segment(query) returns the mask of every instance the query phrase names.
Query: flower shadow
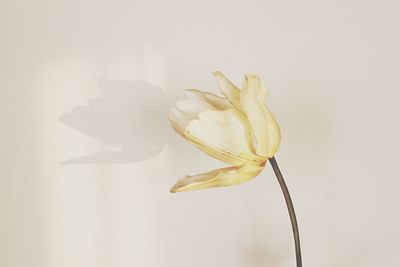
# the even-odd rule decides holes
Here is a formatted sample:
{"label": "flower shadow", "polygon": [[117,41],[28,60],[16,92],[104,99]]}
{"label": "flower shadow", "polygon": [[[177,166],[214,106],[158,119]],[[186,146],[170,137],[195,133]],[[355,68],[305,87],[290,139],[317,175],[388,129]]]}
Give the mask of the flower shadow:
{"label": "flower shadow", "polygon": [[147,82],[122,80],[117,81],[109,80],[100,80],[99,85],[104,97],[86,100],[86,105],[80,105],[74,108],[69,112],[62,115],[58,121],[74,129],[115,149],[106,149],[100,152],[89,155],[83,155],[66,160],[61,164],[115,164],[136,162],[148,159],[157,156],[162,150],[166,144],[169,136],[167,114],[168,106],[166,96],[161,88],[156,87]]}

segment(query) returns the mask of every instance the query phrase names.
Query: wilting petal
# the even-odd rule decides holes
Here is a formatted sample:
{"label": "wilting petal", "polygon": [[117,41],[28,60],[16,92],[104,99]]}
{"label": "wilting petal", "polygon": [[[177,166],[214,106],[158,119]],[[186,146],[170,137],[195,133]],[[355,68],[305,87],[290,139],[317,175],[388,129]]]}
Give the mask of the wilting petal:
{"label": "wilting petal", "polygon": [[241,110],[241,103],[240,98],[241,90],[237,87],[227,78],[220,72],[218,71],[214,71],[213,73],[215,77],[221,91],[223,95],[227,97],[228,99],[232,104],[233,105],[240,110]]}
{"label": "wilting petal", "polygon": [[261,156],[272,157],[276,152],[280,143],[280,129],[273,116],[266,106],[265,103],[267,92],[265,87],[261,83],[258,77],[253,75],[248,74],[241,92],[241,101],[243,109],[247,116],[251,124],[256,145],[256,153]]}
{"label": "wilting petal", "polygon": [[212,105],[217,109],[220,110],[224,110],[232,107],[232,105],[226,97],[221,97],[209,92],[203,92],[199,90],[195,89],[190,89],[186,90],[188,94],[188,97],[197,98],[207,102]]}
{"label": "wilting petal", "polygon": [[248,164],[258,165],[264,161],[266,157],[261,157],[253,153],[252,149],[249,145],[248,139],[250,134],[247,128],[242,124],[241,119],[243,114],[233,108],[221,111],[205,111],[199,114],[199,119],[192,120],[187,127],[185,132],[186,138],[189,142],[193,144],[206,153],[218,159],[236,166]]}
{"label": "wilting petal", "polygon": [[252,127],[248,119],[246,114],[241,111],[237,110],[235,110],[235,114],[241,123],[242,125],[246,130],[245,132],[246,132],[245,136],[247,143],[247,145],[252,153],[255,155],[257,155],[256,150],[254,146],[253,133]]}
{"label": "wilting petal", "polygon": [[200,113],[207,110],[219,110],[216,108],[210,103],[204,100],[196,98],[187,98],[177,102],[177,105],[178,109],[185,113],[188,118],[192,120],[197,118],[199,113]]}
{"label": "wilting petal", "polygon": [[171,192],[179,192],[196,190],[210,188],[214,187],[229,186],[237,184],[243,183],[253,178],[259,174],[262,170],[264,166],[249,165],[245,165],[240,167],[230,167],[219,169],[214,170],[207,173],[200,174],[192,176],[186,176],[178,180],[176,184],[171,188]]}
{"label": "wilting petal", "polygon": [[216,79],[221,91],[226,97],[233,106],[239,111],[239,117],[241,122],[247,131],[246,136],[248,146],[253,153],[256,153],[254,146],[253,137],[253,130],[247,117],[244,113],[241,101],[241,90],[237,87],[227,78],[219,71],[214,71],[213,73]]}
{"label": "wilting petal", "polygon": [[176,132],[180,135],[184,137],[185,137],[185,130],[189,124],[190,122],[190,118],[184,113],[180,110],[176,108],[171,108],[169,114],[169,120],[171,125]]}

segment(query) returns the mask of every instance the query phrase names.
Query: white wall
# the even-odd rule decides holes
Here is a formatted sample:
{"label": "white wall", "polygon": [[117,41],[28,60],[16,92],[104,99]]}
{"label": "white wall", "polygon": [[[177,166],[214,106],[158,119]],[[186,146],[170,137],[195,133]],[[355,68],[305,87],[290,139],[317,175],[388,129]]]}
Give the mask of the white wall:
{"label": "white wall", "polygon": [[174,134],[166,121],[167,108],[183,95],[183,89],[195,87],[216,92],[216,85],[210,72],[218,68],[240,85],[244,72],[258,73],[270,88],[269,103],[282,128],[283,140],[277,157],[293,196],[299,220],[305,266],[314,267],[400,266],[399,195],[399,96],[400,47],[398,1],[329,0],[325,1],[238,1],[216,0],[192,1],[175,0],[163,1],[85,1],[65,0],[21,1],[1,0],[0,5],[0,163],[0,266],[25,267],[237,267],[294,266],[294,255],[290,225],[282,196],[270,166],[255,180],[241,186],[172,195],[168,188],[182,175],[208,171],[223,164],[207,157]]}

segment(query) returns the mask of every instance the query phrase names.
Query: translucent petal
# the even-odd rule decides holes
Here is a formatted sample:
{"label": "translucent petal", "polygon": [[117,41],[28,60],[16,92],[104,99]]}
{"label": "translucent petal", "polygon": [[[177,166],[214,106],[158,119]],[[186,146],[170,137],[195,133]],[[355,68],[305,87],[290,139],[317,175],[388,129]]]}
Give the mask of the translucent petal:
{"label": "translucent petal", "polygon": [[212,72],[213,73],[222,92],[233,106],[240,112],[238,112],[241,122],[247,131],[246,136],[248,146],[253,153],[256,153],[254,146],[252,128],[248,119],[246,115],[243,110],[240,98],[241,96],[241,90],[238,88],[227,78],[219,71]]}
{"label": "translucent petal", "polygon": [[242,115],[238,110],[232,108],[221,111],[205,111],[199,114],[199,119],[193,120],[191,121],[186,129],[185,135],[187,140],[206,153],[218,159],[236,166],[248,164],[258,165],[265,160],[265,157],[261,157],[254,154],[251,147],[249,147],[248,139],[250,135],[249,130],[241,123]]}
{"label": "translucent petal", "polygon": [[202,99],[194,98],[187,98],[177,102],[177,105],[178,109],[185,113],[188,118],[192,120],[197,118],[199,113],[200,113],[207,110],[218,110],[217,108],[210,103]]}
{"label": "translucent petal", "polygon": [[214,71],[213,73],[215,77],[221,91],[223,95],[227,97],[230,102],[238,109],[241,110],[241,103],[240,98],[241,90],[237,87],[227,78],[220,72],[218,71]]}
{"label": "translucent petal", "polygon": [[185,137],[185,130],[189,124],[190,122],[190,118],[184,113],[180,110],[176,108],[171,108],[169,114],[169,118],[168,116],[171,125],[176,132],[180,135],[184,137]]}
{"label": "translucent petal", "polygon": [[175,185],[171,188],[171,192],[180,192],[196,190],[210,188],[214,187],[229,186],[238,184],[246,182],[251,179],[258,175],[262,170],[263,166],[248,165],[244,165],[240,167],[230,167],[219,169],[214,170],[206,173],[190,176],[186,176],[178,180]]}
{"label": "translucent petal", "polygon": [[253,132],[256,150],[256,153],[261,156],[272,157],[276,152],[280,143],[280,130],[278,125],[272,114],[268,109],[265,104],[267,92],[265,87],[261,83],[259,78],[255,75],[247,74],[241,94],[241,103],[244,111],[251,125]]}
{"label": "translucent petal", "polygon": [[188,97],[197,98],[207,102],[214,106],[216,109],[220,110],[224,110],[229,108],[233,106],[232,105],[226,97],[221,97],[209,92],[203,92],[199,90],[195,89],[189,89],[185,91],[187,91]]}

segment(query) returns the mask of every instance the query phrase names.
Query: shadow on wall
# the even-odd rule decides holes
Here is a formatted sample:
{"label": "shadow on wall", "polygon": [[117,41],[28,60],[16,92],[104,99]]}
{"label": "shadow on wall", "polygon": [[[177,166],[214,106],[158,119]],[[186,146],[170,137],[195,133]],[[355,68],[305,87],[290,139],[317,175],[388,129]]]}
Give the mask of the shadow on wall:
{"label": "shadow on wall", "polygon": [[75,157],[62,162],[64,164],[109,164],[128,163],[140,161],[154,157],[160,153],[167,142],[167,138],[170,136],[167,115],[168,107],[166,95],[161,89],[143,81],[119,81],[101,80],[99,83],[101,91],[104,93],[104,97],[86,100],[86,105],[80,105],[60,117],[60,122],[89,136],[105,144],[117,148],[115,149],[109,149],[95,154]]}

